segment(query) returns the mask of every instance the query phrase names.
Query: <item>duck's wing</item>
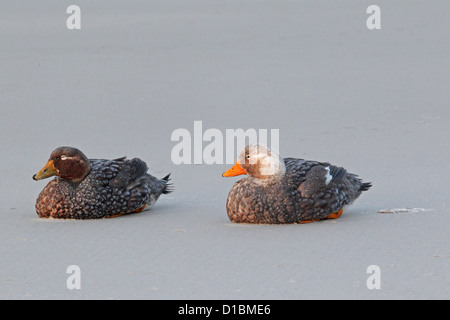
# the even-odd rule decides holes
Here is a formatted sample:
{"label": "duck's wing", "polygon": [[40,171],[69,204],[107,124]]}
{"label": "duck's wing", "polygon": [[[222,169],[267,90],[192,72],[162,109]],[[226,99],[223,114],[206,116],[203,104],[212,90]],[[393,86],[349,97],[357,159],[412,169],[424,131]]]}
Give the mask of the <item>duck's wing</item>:
{"label": "duck's wing", "polygon": [[310,168],[310,169],[305,176],[305,180],[299,185],[298,189],[301,193],[303,197],[312,197],[320,191],[326,189],[329,184],[333,182],[337,183],[343,179],[347,172],[344,168],[331,165],[327,163],[319,163]]}
{"label": "duck's wing", "polygon": [[327,187],[332,182],[339,183],[346,176],[347,172],[344,168],[332,165],[328,163],[294,158],[285,158],[286,172],[287,176],[292,187],[300,191],[303,197],[310,197]]}
{"label": "duck's wing", "polygon": [[310,170],[315,166],[321,164],[318,162],[295,158],[285,158],[284,160],[286,168],[285,176],[291,188],[296,189],[307,179],[307,175]]}
{"label": "duck's wing", "polygon": [[146,164],[142,159],[134,158],[130,160],[120,159],[115,160],[115,165],[118,165],[118,170],[116,175],[110,180],[109,185],[116,188],[122,189],[126,188],[135,181],[139,178],[146,174],[148,170],[148,166]]}

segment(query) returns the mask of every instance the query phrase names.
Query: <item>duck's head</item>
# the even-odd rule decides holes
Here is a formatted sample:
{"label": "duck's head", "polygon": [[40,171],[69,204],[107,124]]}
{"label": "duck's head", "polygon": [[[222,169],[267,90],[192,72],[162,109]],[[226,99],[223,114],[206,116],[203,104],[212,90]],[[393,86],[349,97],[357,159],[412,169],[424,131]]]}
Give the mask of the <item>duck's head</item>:
{"label": "duck's head", "polygon": [[267,147],[262,145],[249,145],[241,152],[235,164],[221,176],[226,177],[231,177],[246,174],[258,179],[268,179],[283,176],[285,172],[285,166],[284,162],[276,152],[272,151]]}
{"label": "duck's head", "polygon": [[33,180],[41,180],[56,175],[62,178],[70,180],[75,182],[79,182],[83,180],[89,172],[90,168],[89,162],[86,156],[78,149],[70,147],[59,147],[52,152],[48,161],[44,167],[39,172],[33,176]]}

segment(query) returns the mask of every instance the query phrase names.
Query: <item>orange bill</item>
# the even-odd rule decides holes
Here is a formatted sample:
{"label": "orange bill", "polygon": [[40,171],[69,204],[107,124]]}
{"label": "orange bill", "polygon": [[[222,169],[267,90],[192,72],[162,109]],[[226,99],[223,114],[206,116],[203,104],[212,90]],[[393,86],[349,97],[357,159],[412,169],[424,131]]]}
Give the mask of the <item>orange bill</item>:
{"label": "orange bill", "polygon": [[46,164],[38,173],[33,176],[33,179],[36,180],[41,180],[58,174],[58,170],[55,168],[53,159],[51,160],[46,163]]}
{"label": "orange bill", "polygon": [[246,174],[248,173],[242,168],[238,162],[236,162],[234,166],[227,170],[222,176],[225,177],[230,177]]}

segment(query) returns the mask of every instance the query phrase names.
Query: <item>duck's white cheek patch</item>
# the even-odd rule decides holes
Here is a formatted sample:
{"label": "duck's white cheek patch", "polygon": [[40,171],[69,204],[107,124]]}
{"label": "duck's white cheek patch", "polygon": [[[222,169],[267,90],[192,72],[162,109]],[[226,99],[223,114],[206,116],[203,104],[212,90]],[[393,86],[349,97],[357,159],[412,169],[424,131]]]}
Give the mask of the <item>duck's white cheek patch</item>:
{"label": "duck's white cheek patch", "polygon": [[280,170],[280,167],[278,163],[269,163],[264,166],[261,167],[260,170],[261,175],[265,175],[270,176],[277,174]]}
{"label": "duck's white cheek patch", "polygon": [[330,173],[330,169],[329,167],[325,167],[325,169],[327,172],[325,178],[326,178],[326,182],[325,182],[327,186],[330,183],[333,177],[332,176]]}

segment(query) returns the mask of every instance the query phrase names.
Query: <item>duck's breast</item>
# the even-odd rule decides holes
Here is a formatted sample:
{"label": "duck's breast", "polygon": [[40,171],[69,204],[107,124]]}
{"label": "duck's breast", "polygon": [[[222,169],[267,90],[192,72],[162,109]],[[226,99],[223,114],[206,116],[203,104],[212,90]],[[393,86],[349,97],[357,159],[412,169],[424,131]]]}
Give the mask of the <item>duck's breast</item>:
{"label": "duck's breast", "polygon": [[57,177],[48,183],[44,189],[40,193],[36,201],[36,205],[35,206],[37,214],[42,218],[64,218],[70,216],[73,211],[73,203],[72,198],[74,191],[71,185]]}
{"label": "duck's breast", "polygon": [[262,182],[250,177],[241,180],[236,183],[230,191],[227,200],[227,212],[231,221],[242,223],[264,223],[269,224],[292,223],[296,221],[300,212],[301,204],[301,198],[299,192],[290,188],[286,183],[276,180],[269,182]]}

